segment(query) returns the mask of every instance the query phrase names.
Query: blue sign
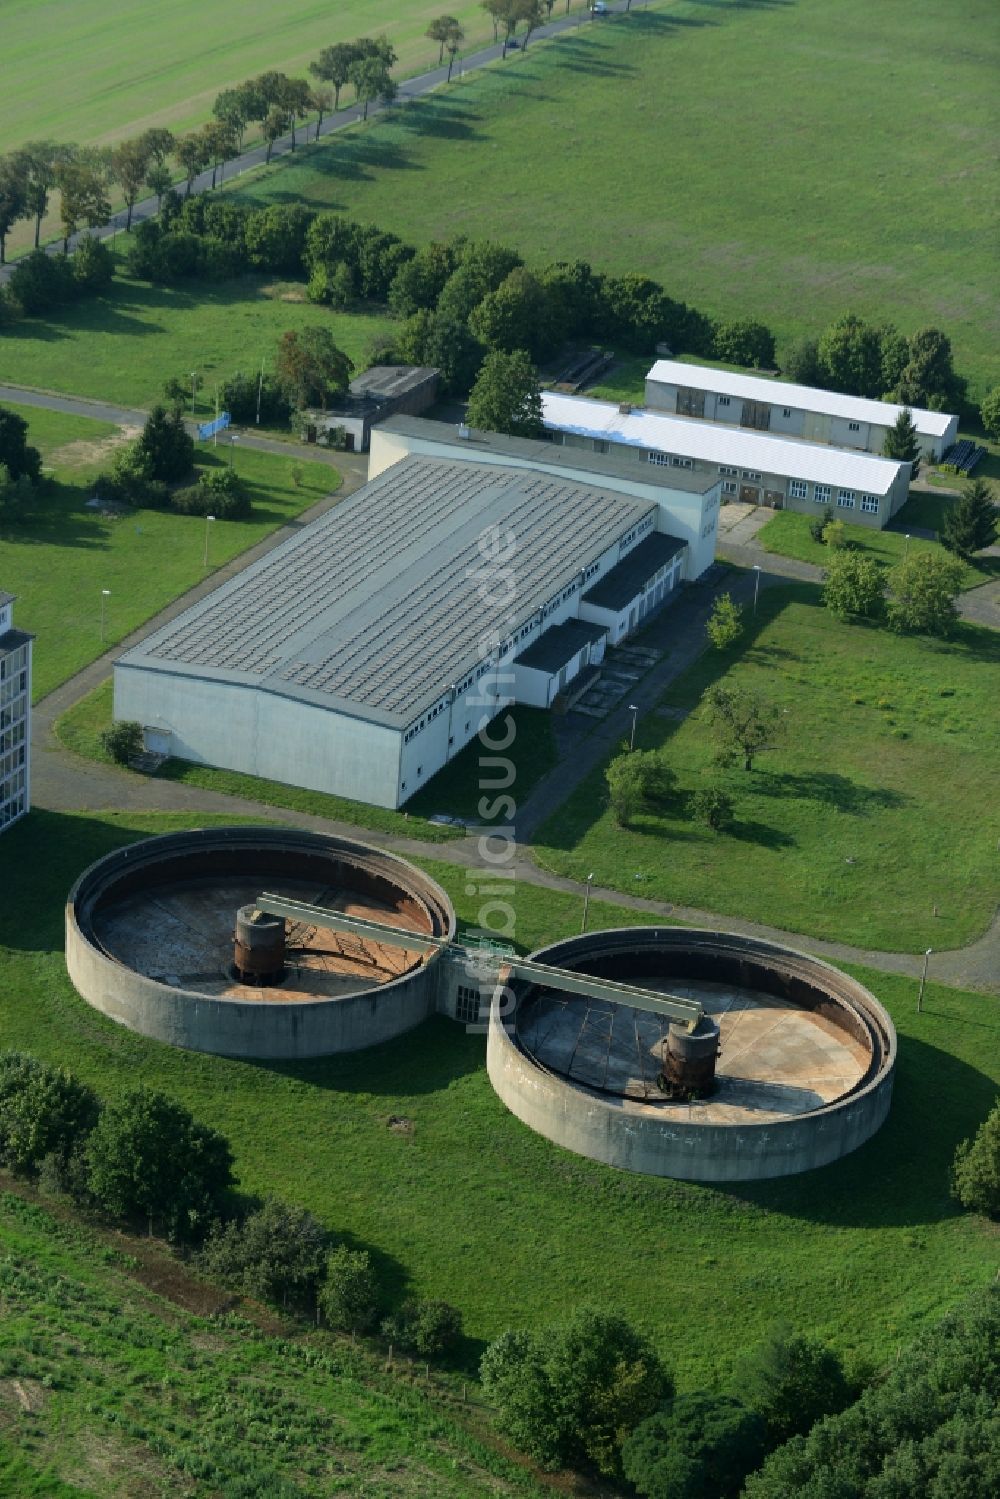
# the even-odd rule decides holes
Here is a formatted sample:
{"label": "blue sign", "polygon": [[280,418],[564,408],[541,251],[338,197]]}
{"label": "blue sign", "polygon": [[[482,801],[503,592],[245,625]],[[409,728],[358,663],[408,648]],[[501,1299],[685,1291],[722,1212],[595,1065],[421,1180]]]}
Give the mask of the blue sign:
{"label": "blue sign", "polygon": [[229,427],[231,422],[230,412],[222,412],[216,419],[211,422],[199,425],[197,430],[199,439],[204,440]]}

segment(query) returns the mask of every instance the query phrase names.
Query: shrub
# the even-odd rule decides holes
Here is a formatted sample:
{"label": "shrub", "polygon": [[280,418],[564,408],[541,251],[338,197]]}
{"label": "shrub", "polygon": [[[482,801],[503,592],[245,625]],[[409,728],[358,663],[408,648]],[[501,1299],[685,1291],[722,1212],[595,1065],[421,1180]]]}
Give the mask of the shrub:
{"label": "shrub", "polygon": [[605,775],[611,808],[619,826],[627,827],[634,816],[641,811],[652,812],[661,809],[673,792],[675,779],[674,774],[658,751],[624,750],[607,765]]}
{"label": "shrub", "polygon": [[688,802],[689,812],[692,818],[708,825],[711,829],[718,831],[732,822],[734,808],[732,798],[720,788],[708,788],[695,791],[690,796]]}
{"label": "shrub", "polygon": [[153,477],[151,458],[137,440],[119,446],[112,456],[110,478],[107,486],[113,499],[140,506],[146,502]]}
{"label": "shrub", "polygon": [[115,763],[126,765],[143,751],[144,745],[142,725],[135,721],[122,720],[114,722],[100,734],[101,747]]}
{"label": "shrub", "polygon": [[827,506],[821,516],[812,519],[809,524],[810,537],[817,543],[822,544],[824,540],[824,534],[828,526],[836,521],[832,507]]}
{"label": "shrub", "polygon": [[890,625],[894,630],[947,637],[957,619],[956,598],[961,586],[963,575],[962,564],[951,557],[930,551],[912,553],[889,573],[889,598],[887,614]]}
{"label": "shrub", "polygon": [[65,256],[48,254],[38,248],[18,261],[7,284],[5,295],[14,306],[27,316],[48,313],[54,307],[71,302],[79,295],[81,288],[74,275],[71,260]]}
{"label": "shrub", "polygon": [[642,1423],[624,1443],[622,1451],[624,1473],[646,1499],[729,1499],[738,1494],[746,1476],[758,1466],[766,1453],[766,1427],[761,1417],[737,1400],[723,1395],[693,1394],[677,1397],[663,1410]]}
{"label": "shrub", "polygon": [[328,1326],[335,1329],[354,1333],[367,1331],[374,1325],[378,1308],[378,1285],[370,1254],[363,1250],[351,1250],[345,1245],[339,1245],[327,1256],[325,1272],[318,1296],[320,1311]]}
{"label": "shrub", "polygon": [[496,1407],[504,1430],[516,1444],[550,1468],[587,1462],[609,1477],[619,1473],[621,1445],[630,1432],[673,1395],[673,1380],[649,1342],[616,1314],[583,1308],[567,1323],[533,1332],[508,1331],[488,1346],[480,1370],[484,1392]]}
{"label": "shrub", "polygon": [[16,412],[0,406],[0,462],[4,467],[8,480],[16,481],[24,477],[33,485],[39,481],[41,474],[41,455],[39,450],[27,443],[28,422]]}
{"label": "shrub", "polygon": [[846,526],[841,520],[834,520],[825,525],[822,535],[822,540],[824,544],[833,550],[844,549],[847,545]]}
{"label": "shrub", "polygon": [[210,515],[223,520],[244,519],[252,513],[251,492],[247,483],[230,467],[202,471],[198,483],[175,491],[170,500],[171,508],[182,514],[203,516]]}
{"label": "shrub", "polygon": [[80,292],[84,294],[96,294],[110,286],[114,276],[114,256],[105,243],[93,235],[87,235],[80,242],[72,258],[72,272]]}
{"label": "shrub", "polygon": [[205,1270],[246,1295],[282,1305],[312,1310],[323,1271],[329,1235],[324,1226],[307,1210],[272,1197],[241,1221],[233,1221],[213,1231],[199,1259]]}
{"label": "shrub", "polygon": [[245,425],[256,425],[259,404],[260,421],[268,426],[287,426],[291,408],[273,376],[267,373],[262,376],[237,373],[222,385],[220,393],[222,408],[229,412],[234,423]]}
{"label": "shrub", "polygon": [[861,552],[843,549],[834,554],[825,573],[823,589],[824,604],[840,619],[879,618],[884,613],[885,573],[878,560]]}
{"label": "shrub", "polygon": [[774,336],[764,324],[753,320],[744,320],[719,324],[715,331],[715,356],[720,360],[747,367],[773,367],[775,360]]}
{"label": "shrub", "polygon": [[453,1350],[462,1335],[462,1318],[459,1310],[443,1301],[424,1299],[409,1299],[381,1324],[383,1335],[397,1347],[425,1358],[439,1357]]}
{"label": "shrub", "polygon": [[99,1103],[92,1089],[65,1070],[16,1052],[0,1053],[0,1158],[13,1171],[23,1173],[36,1171],[49,1155],[64,1166],[76,1146],[81,1144],[96,1124],[99,1113]]}
{"label": "shrub", "polygon": [[213,1219],[218,1217],[233,1180],[231,1147],[222,1135],[195,1120],[183,1106],[163,1094],[139,1087],[106,1106],[86,1144],[90,1190],[98,1206],[115,1217],[144,1216],[150,1233],[158,1222],[172,1238],[199,1238]]}
{"label": "shrub", "polygon": [[954,1160],[951,1187],[952,1196],[968,1209],[995,1218],[1000,1216],[1000,1102],[991,1111],[972,1139],[964,1141],[958,1146]]}

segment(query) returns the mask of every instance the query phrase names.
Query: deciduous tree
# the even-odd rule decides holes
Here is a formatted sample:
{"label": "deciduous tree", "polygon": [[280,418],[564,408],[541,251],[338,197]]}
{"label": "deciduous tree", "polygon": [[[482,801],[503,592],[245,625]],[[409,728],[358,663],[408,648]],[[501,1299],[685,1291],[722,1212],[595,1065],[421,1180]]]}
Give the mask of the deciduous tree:
{"label": "deciduous tree", "polygon": [[1000,1102],[990,1112],[972,1139],[963,1141],[958,1147],[954,1159],[951,1188],[953,1197],[969,1210],[995,1218],[1000,1217]]}
{"label": "deciduous tree", "polygon": [[779,1322],[772,1326],[767,1336],[743,1357],[737,1371],[737,1384],[742,1400],[763,1418],[771,1446],[807,1431],[820,1418],[842,1411],[851,1399],[851,1391],[838,1356],[816,1338],[796,1333],[787,1323]]}
{"label": "deciduous tree", "polygon": [[690,1394],[677,1397],[662,1410],[639,1425],[622,1446],[623,1472],[645,1499],[735,1499],[748,1473],[757,1467],[767,1451],[765,1422],[740,1401],[728,1396],[715,1394]]}
{"label": "deciduous tree", "polygon": [[967,485],[945,517],[940,535],[941,543],[957,556],[967,559],[995,543],[998,535],[998,511],[990,485],[981,478]]}
{"label": "deciduous tree", "polygon": [[373,1326],[377,1315],[379,1296],[377,1279],[370,1254],[364,1250],[352,1250],[341,1243],[327,1255],[324,1274],[318,1297],[320,1311],[326,1324],[333,1329],[354,1333],[363,1333]]}
{"label": "deciduous tree", "polygon": [[39,248],[40,228],[48,208],[49,195],[56,183],[57,168],[63,157],[71,153],[71,148],[50,140],[38,140],[27,143],[22,149],[28,161],[27,204],[29,211],[34,218],[34,247]]}
{"label": "deciduous tree", "polygon": [[291,405],[301,409],[310,406],[318,406],[324,410],[332,399],[346,392],[354,364],[335,344],[329,330],[316,326],[286,333],[279,343],[275,363],[277,379]]}
{"label": "deciduous tree", "polygon": [[612,812],[619,826],[628,827],[633,819],[640,811],[653,812],[661,810],[674,791],[675,775],[657,751],[630,750],[627,746],[607,766],[605,775]]}
{"label": "deciduous tree", "polygon": [[484,1391],[497,1409],[502,1428],[516,1444],[549,1468],[590,1463],[606,1476],[618,1476],[622,1444],[632,1430],[673,1394],[673,1380],[652,1345],[619,1315],[585,1307],[564,1324],[534,1332],[508,1331],[488,1346],[480,1367]]}
{"label": "deciduous tree", "polygon": [[523,437],[539,437],[543,431],[541,393],[536,369],[524,349],[511,352],[495,351],[487,355],[470,393],[467,415],[470,424],[485,430]]}
{"label": "deciduous tree", "polygon": [[845,620],[854,618],[877,619],[885,613],[885,572],[878,560],[859,550],[842,549],[833,555],[824,575],[823,598],[825,604],[837,617]]}
{"label": "deciduous tree", "polygon": [[0,405],[0,462],[5,468],[10,478],[16,480],[24,476],[36,484],[41,474],[41,455],[38,449],[27,443],[28,422],[17,413]]}
{"label": "deciduous tree", "polygon": [[960,590],[963,576],[962,564],[957,560],[935,552],[911,552],[908,557],[890,572],[887,615],[890,626],[897,631],[941,636],[948,636],[958,618],[955,600]]}
{"label": "deciduous tree", "polygon": [[775,346],[773,333],[763,323],[749,319],[721,323],[715,330],[715,351],[717,359],[747,367],[773,367],[775,360]]}
{"label": "deciduous tree", "polygon": [[92,1089],[66,1070],[15,1051],[0,1053],[0,1159],[15,1172],[35,1172],[47,1155],[56,1155],[64,1165],[76,1146],[81,1144],[97,1122],[100,1105]]}
{"label": "deciduous tree", "polygon": [[442,62],[445,48],[457,31],[460,38],[463,34],[460,24],[455,17],[446,14],[432,19],[425,34],[429,39],[439,42],[439,66]]}
{"label": "deciduous tree", "polygon": [[224,1199],[233,1183],[232,1155],[228,1142],[217,1132],[197,1122],[185,1108],[162,1093],[139,1087],[106,1104],[86,1144],[90,1189],[99,1206],[114,1216],[143,1215],[150,1233],[160,1223],[172,1237],[197,1237],[222,1210]]}
{"label": "deciduous tree", "polygon": [[369,56],[357,60],[351,65],[349,76],[355,89],[356,99],[363,107],[362,119],[367,120],[370,104],[378,99],[386,104],[391,103],[396,97],[397,85],[383,59],[378,56]]}
{"label": "deciduous tree", "polygon": [[984,398],[980,406],[980,415],[984,429],[989,437],[995,442],[1000,443],[1000,385],[992,388]]}
{"label": "deciduous tree", "polygon": [[562,343],[562,332],[554,327],[551,314],[551,305],[544,288],[534,273],[524,267],[515,267],[495,291],[487,293],[469,315],[469,329],[487,349],[510,351],[525,349],[533,359],[539,359],[556,343]]}
{"label": "deciduous tree", "polygon": [[337,43],[322,50],[318,58],[309,65],[309,71],[317,78],[330,84],[334,90],[334,110],[338,110],[341,89],[350,81],[350,69],[359,56],[354,43]]}
{"label": "deciduous tree", "polygon": [[207,143],[203,131],[194,131],[180,137],[175,144],[174,154],[185,176],[186,184],[185,197],[190,197],[192,186],[195,180],[208,164]]}
{"label": "deciduous tree", "polygon": [[141,136],[120,142],[111,152],[111,178],[120,186],[126,207],[126,231],[130,233],[134,206],[145,183],[150,161],[148,146]]}
{"label": "deciduous tree", "polygon": [[60,215],[62,223],[64,253],[68,253],[69,240],[83,224],[93,229],[107,222],[111,214],[111,203],[108,191],[110,171],[110,153],[91,148],[85,149],[79,148],[71,155],[65,155],[57,164],[55,180],[60,193]]}
{"label": "deciduous tree", "polygon": [[908,406],[921,406],[942,409],[948,404],[957,402],[964,397],[965,383],[954,373],[950,340],[941,330],[931,327],[917,331],[909,340],[907,359],[900,376],[896,394],[898,400]]}
{"label": "deciduous tree", "polygon": [[269,109],[262,123],[262,131],[266,146],[265,164],[269,164],[272,156],[274,145],[291,127],[291,117],[286,109],[278,105],[273,105]]}
{"label": "deciduous tree", "polygon": [[29,158],[25,153],[15,151],[0,157],[0,265],[5,264],[6,237],[17,221],[30,215],[29,194]]}
{"label": "deciduous tree", "polygon": [[879,330],[856,315],[849,312],[840,317],[823,332],[818,345],[818,356],[825,383],[835,390],[868,398],[879,398],[882,393],[882,355]]}
{"label": "deciduous tree", "polygon": [[780,709],[752,689],[717,684],[706,693],[707,716],[715,732],[717,743],[717,759],[721,764],[730,765],[742,758],[745,772],[750,772],[758,755],[774,746],[783,731],[783,719]]}
{"label": "deciduous tree", "polygon": [[326,1258],[329,1236],[326,1228],[306,1209],[270,1196],[263,1205],[240,1220],[234,1220],[213,1232],[200,1257],[205,1270],[245,1294],[286,1307],[293,1306],[310,1311],[314,1308]]}

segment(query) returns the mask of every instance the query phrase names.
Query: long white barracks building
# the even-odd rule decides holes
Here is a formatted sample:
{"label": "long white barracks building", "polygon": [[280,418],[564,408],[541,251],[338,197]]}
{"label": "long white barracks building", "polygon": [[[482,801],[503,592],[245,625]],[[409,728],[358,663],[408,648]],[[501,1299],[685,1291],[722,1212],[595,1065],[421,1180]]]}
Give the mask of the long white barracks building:
{"label": "long white barracks building", "polygon": [[681,470],[640,470],[618,454],[569,453],[546,442],[514,439],[398,416],[372,431],[369,483],[118,659],[114,675],[114,717],[143,724],[150,749],[388,807],[400,807],[513,700],[548,708],[584,670],[600,664],[606,647],[629,635],[713,560],[720,499],[719,477]]}

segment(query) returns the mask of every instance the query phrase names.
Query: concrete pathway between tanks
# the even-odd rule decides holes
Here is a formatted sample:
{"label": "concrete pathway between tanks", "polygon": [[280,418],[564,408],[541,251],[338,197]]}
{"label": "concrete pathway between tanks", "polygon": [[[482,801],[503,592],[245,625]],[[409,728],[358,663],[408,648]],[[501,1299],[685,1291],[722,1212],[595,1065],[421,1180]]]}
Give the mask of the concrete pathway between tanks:
{"label": "concrete pathway between tanks", "polygon": [[[151,779],[77,757],[59,743],[52,728],[57,717],[110,674],[115,656],[162,624],[333,502],[329,498],[206,580],[40,702],[33,713],[32,760],[33,805],[58,813],[116,810],[228,815],[249,821],[273,822],[355,838],[409,857],[454,863],[472,870],[488,870],[478,832],[439,845],[404,836],[386,834],[181,783]],[[881,952],[814,938],[719,913],[594,887],[592,898],[679,924],[718,928],[787,945],[835,961],[853,962],[918,979],[923,955]],[[538,826],[626,732],[632,718],[626,707],[615,712],[573,750],[573,759],[537,786],[519,813],[520,842],[510,863],[517,881],[582,897],[583,884],[551,872],[533,862],[525,831]],[[716,594],[726,589],[744,601],[752,595],[753,580],[729,575],[714,586],[695,589],[653,625],[672,641],[672,655],[652,669],[629,696],[645,713],[657,702],[665,689],[704,650],[704,623]],[[986,934],[965,948],[936,953],[930,965],[930,978],[950,985],[1000,994],[1000,911]],[[761,587],[779,585],[784,575],[778,571],[762,573]],[[677,628],[686,625],[685,646],[677,645]]]}

